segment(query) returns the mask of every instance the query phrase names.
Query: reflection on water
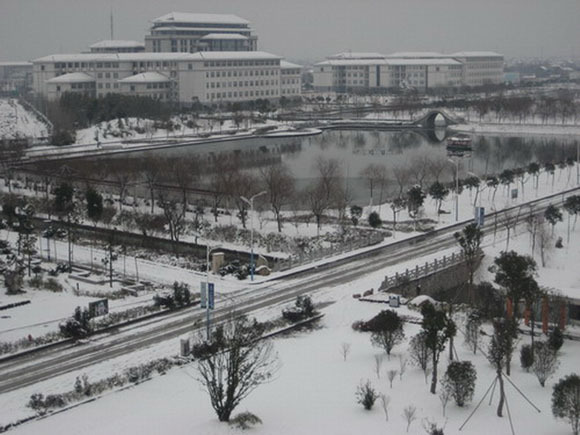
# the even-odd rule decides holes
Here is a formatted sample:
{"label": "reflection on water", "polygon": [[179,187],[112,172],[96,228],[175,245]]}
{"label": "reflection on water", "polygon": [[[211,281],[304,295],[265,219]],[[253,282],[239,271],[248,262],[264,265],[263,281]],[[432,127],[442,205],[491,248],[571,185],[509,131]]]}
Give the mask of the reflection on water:
{"label": "reflection on water", "polygon": [[[306,185],[313,176],[313,165],[317,158],[335,159],[340,162],[351,194],[359,204],[369,200],[364,181],[360,177],[361,171],[371,163],[385,165],[391,175],[393,168],[408,165],[417,156],[425,156],[433,160],[447,161],[444,128],[430,131],[418,130],[386,131],[328,130],[317,136],[277,138],[253,138],[200,145],[185,146],[168,149],[136,152],[114,157],[100,158],[99,165],[119,166],[119,159],[140,161],[167,159],[171,160],[196,161],[204,173],[211,170],[211,162],[219,155],[234,156],[244,169],[254,171],[263,166],[279,163],[287,164],[297,179],[299,187]],[[541,136],[537,137],[509,137],[474,135],[472,156],[462,158],[461,169],[463,173],[470,171],[480,175],[498,173],[505,169],[525,166],[530,162],[560,161],[576,155],[576,140],[571,138]],[[449,163],[449,170],[442,173],[442,180],[451,180],[454,167]],[[129,163],[122,166],[137,171],[139,165]],[[81,165],[83,160],[66,162],[69,166]]]}

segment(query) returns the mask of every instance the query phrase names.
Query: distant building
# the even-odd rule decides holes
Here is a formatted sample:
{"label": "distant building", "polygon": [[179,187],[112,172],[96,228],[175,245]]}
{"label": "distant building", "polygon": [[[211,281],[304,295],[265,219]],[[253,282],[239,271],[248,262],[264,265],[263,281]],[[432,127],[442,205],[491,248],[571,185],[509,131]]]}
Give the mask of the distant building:
{"label": "distant building", "polygon": [[518,72],[505,72],[504,75],[504,82],[507,83],[516,85],[520,83],[520,73]]}
{"label": "distant building", "polygon": [[33,64],[29,62],[0,62],[0,91],[6,92],[28,91],[32,86],[32,78]]}
{"label": "distant building", "polygon": [[51,55],[34,60],[31,66],[34,92],[54,101],[67,92],[86,94],[97,98],[112,93],[143,96],[185,104],[196,102],[211,103],[234,102],[296,96],[301,94],[301,66],[284,61],[281,57],[268,53],[257,51],[257,36],[253,35],[248,21],[234,15],[198,14],[173,12],[152,20],[150,34],[145,37],[145,45],[135,41],[105,40],[92,45],[89,53]]}
{"label": "distant building", "polygon": [[257,51],[257,36],[253,35],[248,21],[235,15],[188,13],[172,12],[152,20],[150,34],[145,36],[146,51],[153,52],[179,52],[192,53],[202,51]]}
{"label": "distant building", "polygon": [[82,93],[97,97],[112,93],[144,96],[187,104],[192,102],[215,103],[253,100],[261,98],[268,99],[300,95],[301,85],[301,66],[282,61],[281,57],[268,53],[256,51],[248,52],[233,52],[165,53],[107,53],[63,54],[48,56],[34,60],[34,90],[52,101],[61,97],[65,92]]}
{"label": "distant building", "polygon": [[117,40],[104,40],[90,46],[90,53],[136,53],[145,51],[145,44],[137,41]]}
{"label": "distant building", "polygon": [[384,89],[410,88],[422,91],[437,88],[453,88],[463,86],[480,86],[486,84],[503,84],[503,56],[486,52],[460,53],[449,55],[433,52],[400,52],[387,56],[376,53],[341,53],[330,56],[324,61],[313,65],[314,89],[321,91],[351,92]]}

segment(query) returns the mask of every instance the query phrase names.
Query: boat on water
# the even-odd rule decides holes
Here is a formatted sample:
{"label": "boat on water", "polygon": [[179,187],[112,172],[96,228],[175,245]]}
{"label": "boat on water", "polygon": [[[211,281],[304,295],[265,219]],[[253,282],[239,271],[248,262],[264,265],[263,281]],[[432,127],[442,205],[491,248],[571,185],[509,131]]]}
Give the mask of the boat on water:
{"label": "boat on water", "polygon": [[447,139],[447,150],[451,152],[463,152],[472,150],[472,140],[470,136],[466,134],[459,134],[452,136]]}

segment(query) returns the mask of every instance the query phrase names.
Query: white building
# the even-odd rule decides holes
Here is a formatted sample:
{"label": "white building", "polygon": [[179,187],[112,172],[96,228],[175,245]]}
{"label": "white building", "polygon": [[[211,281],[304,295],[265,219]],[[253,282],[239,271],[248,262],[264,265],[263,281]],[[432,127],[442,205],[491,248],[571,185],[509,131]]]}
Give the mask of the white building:
{"label": "white building", "polygon": [[458,53],[449,56],[435,52],[400,52],[387,56],[376,53],[341,53],[330,56],[324,61],[314,65],[314,88],[319,91],[356,92],[372,91],[374,89],[388,89],[409,88],[425,91],[429,89],[468,86],[480,86],[486,84],[498,84],[503,82],[503,56],[489,53]]}
{"label": "white building", "polygon": [[187,104],[197,101],[204,103],[215,103],[279,98],[283,95],[292,96],[300,95],[301,83],[300,66],[282,62],[281,57],[268,53],[256,51],[236,51],[232,52],[166,53],[108,53],[62,54],[43,57],[33,61],[34,91],[51,100],[59,99],[65,92],[87,93],[98,98],[110,93],[144,96]]}
{"label": "white building", "polygon": [[503,55],[493,52],[458,52],[450,55],[463,64],[463,75],[462,79],[465,86],[479,86],[491,84],[501,84],[504,80],[504,59]]}
{"label": "white building", "polygon": [[145,52],[145,44],[137,41],[125,40],[104,40],[93,44],[89,48],[91,53],[130,53]]}
{"label": "white building", "polygon": [[0,62],[0,91],[7,91],[28,90],[32,85],[32,77],[33,65],[29,62]]}
{"label": "white building", "polygon": [[234,15],[172,12],[152,20],[150,34],[145,36],[146,51],[153,52],[183,52],[192,53],[200,51],[257,51],[257,36],[253,35],[249,21]]}

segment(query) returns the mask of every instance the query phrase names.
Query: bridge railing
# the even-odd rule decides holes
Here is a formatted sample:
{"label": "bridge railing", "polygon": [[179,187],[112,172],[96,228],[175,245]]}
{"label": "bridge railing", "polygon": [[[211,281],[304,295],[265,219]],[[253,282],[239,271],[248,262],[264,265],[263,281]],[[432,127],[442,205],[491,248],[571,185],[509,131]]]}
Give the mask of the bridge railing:
{"label": "bridge railing", "polygon": [[367,237],[363,237],[355,241],[351,241],[345,244],[343,244],[326,248],[322,248],[312,251],[307,254],[298,255],[294,255],[285,260],[277,261],[272,268],[273,271],[284,271],[293,268],[312,263],[319,260],[333,257],[353,251],[362,248],[380,243],[384,240],[384,234],[372,232]]}

